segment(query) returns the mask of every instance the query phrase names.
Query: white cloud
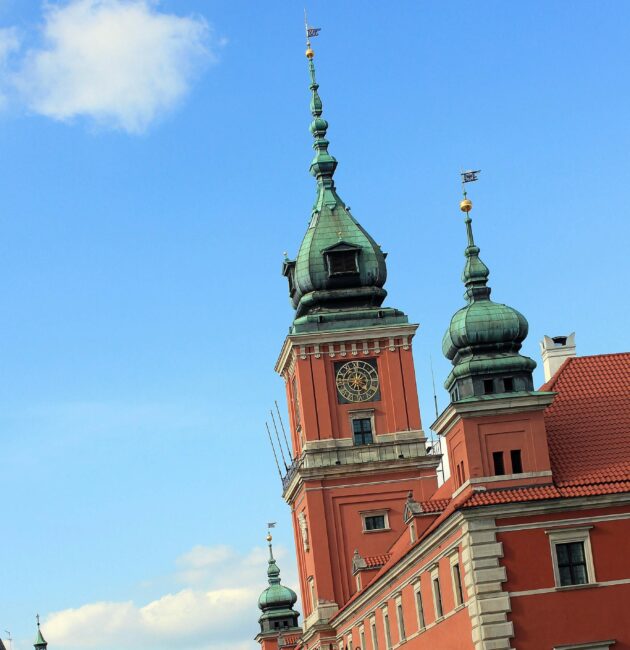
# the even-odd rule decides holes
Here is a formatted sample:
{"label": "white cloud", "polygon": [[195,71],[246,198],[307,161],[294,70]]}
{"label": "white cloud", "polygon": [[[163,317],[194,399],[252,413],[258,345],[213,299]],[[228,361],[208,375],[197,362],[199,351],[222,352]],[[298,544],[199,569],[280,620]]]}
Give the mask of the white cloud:
{"label": "white cloud", "polygon": [[[160,647],[183,650],[238,650],[252,647],[259,612],[256,605],[258,596],[266,585],[266,551],[257,548],[245,556],[226,546],[209,547],[197,546],[177,560],[176,564],[181,571],[176,574],[177,579],[185,578],[188,570],[194,572],[195,588],[187,586],[142,605],[131,602],[101,602],[88,604],[48,615],[44,623],[45,635],[51,646],[59,649],[150,650]],[[283,570],[283,583],[290,585],[296,580],[291,571]],[[286,554],[278,549],[280,557]]]}
{"label": "white cloud", "polygon": [[72,0],[61,5],[46,5],[44,11],[43,46],[28,51],[19,72],[15,76],[15,83],[31,110],[57,120],[66,121],[83,116],[99,125],[137,133],[143,132],[159,117],[176,106],[189,91],[192,80],[203,65],[213,60],[217,45],[207,22],[202,17],[183,17],[159,11],[157,0]]}

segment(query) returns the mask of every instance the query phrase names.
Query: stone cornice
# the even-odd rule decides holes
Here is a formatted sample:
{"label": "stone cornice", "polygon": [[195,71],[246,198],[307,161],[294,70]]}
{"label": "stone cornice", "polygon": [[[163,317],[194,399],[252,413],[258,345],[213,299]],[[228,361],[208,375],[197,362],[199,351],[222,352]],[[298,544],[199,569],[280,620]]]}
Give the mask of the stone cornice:
{"label": "stone cornice", "polygon": [[430,428],[440,435],[446,435],[451,428],[463,417],[479,417],[531,411],[537,411],[544,410],[552,403],[556,393],[548,392],[519,393],[505,394],[501,396],[475,399],[452,402],[447,406]]}
{"label": "stone cornice", "polygon": [[275,370],[278,374],[282,374],[291,360],[291,352],[296,346],[323,345],[344,342],[369,341],[392,338],[408,337],[409,345],[419,325],[415,324],[405,324],[403,325],[375,326],[349,329],[288,335],[284,342],[279,356],[275,366]]}

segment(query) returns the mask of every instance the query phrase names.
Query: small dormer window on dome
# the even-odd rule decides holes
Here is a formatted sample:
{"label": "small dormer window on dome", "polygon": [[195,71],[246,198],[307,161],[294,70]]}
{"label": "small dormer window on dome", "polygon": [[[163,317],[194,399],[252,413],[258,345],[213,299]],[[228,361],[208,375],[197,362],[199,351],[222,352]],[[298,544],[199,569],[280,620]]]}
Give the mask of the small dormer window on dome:
{"label": "small dormer window on dome", "polygon": [[362,247],[341,241],[323,251],[326,262],[326,265],[329,277],[335,277],[353,275],[359,275],[359,254]]}

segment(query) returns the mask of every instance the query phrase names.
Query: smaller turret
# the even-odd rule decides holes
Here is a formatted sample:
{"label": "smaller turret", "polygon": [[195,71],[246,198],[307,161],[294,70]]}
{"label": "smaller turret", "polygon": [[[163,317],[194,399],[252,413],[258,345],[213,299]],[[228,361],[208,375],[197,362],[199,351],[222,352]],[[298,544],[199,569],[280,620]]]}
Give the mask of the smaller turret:
{"label": "smaller turret", "polygon": [[292,608],[298,600],[295,592],[289,588],[282,585],[280,578],[280,570],[273,555],[272,543],[272,537],[270,533],[267,537],[269,548],[269,558],[267,571],[269,586],[261,594],[258,600],[258,606],[262,611],[259,621],[262,636],[268,633],[280,633],[287,630],[298,628],[298,621],[299,613]]}
{"label": "smaller turret", "polygon": [[480,248],[474,242],[471,216],[472,202],[465,196],[459,207],[465,214],[468,245],[465,251],[466,262],[462,276],[462,280],[466,288],[465,297],[468,304],[454,314],[443,340],[443,352],[454,366],[445,383],[453,401],[496,394],[526,391],[533,391],[532,373],[537,364],[533,360],[518,353],[528,332],[528,322],[522,314],[511,307],[490,300],[491,289],[487,284],[490,271],[479,257]]}
{"label": "smaller turret", "polygon": [[34,645],[35,650],[47,650],[48,645],[42,634],[40,624],[40,617],[38,613],[36,617],[37,623],[37,635],[35,640]]}

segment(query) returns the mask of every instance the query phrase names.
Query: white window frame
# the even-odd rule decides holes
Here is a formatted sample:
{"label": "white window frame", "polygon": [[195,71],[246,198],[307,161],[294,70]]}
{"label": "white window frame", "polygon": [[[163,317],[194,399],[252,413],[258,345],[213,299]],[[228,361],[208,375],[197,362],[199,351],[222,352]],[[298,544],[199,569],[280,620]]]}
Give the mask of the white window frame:
{"label": "white window frame", "polygon": [[354,446],[354,432],[353,421],[357,419],[370,419],[373,443],[377,442],[376,436],[375,417],[375,409],[362,409],[360,410],[352,410],[348,411],[349,422],[351,437]]}
{"label": "white window frame", "polygon": [[[390,531],[391,530],[389,522],[388,509],[382,509],[380,510],[376,510],[360,512],[362,523],[362,532],[366,534],[370,534]],[[366,529],[366,522],[365,524],[366,517],[371,517],[374,516],[384,516],[384,528],[369,530]]]}
{"label": "white window frame", "polygon": [[[545,530],[550,542],[552,560],[555,585],[556,589],[572,589],[590,586],[597,583],[595,574],[590,535],[591,526],[584,527],[559,529],[551,529]],[[576,543],[574,542],[582,542],[583,544],[587,573],[587,582],[583,584],[571,585],[561,585],[556,544]],[[590,648],[587,644],[584,648]],[[595,649],[599,646],[593,646]]]}
{"label": "white window frame", "polygon": [[366,642],[365,631],[364,625],[360,625],[359,628],[359,632],[360,650],[364,650],[366,646]]}
{"label": "white window frame", "polygon": [[372,645],[373,650],[379,650],[378,639],[378,635],[376,623],[376,618],[372,617],[370,620],[370,630]]}
{"label": "white window frame", "polygon": [[317,609],[317,600],[315,586],[314,577],[310,575],[307,579],[309,586],[309,592],[311,600],[311,613]]}
{"label": "white window frame", "polygon": [[[434,611],[436,618],[436,622],[441,621],[444,617],[444,606],[442,590],[442,586],[439,574],[439,568],[437,565],[431,572],[431,588],[433,596]],[[439,591],[436,591],[436,587],[435,583],[437,579]]]}
{"label": "white window frame", "polygon": [[[459,552],[455,552],[450,558],[450,565],[451,577],[454,601],[456,608],[464,604],[465,598],[464,589],[462,581],[461,568],[461,564],[459,558]],[[456,575],[455,568],[457,565],[459,576]]]}
{"label": "white window frame", "polygon": [[347,645],[347,650],[353,650],[353,637],[351,632],[347,637],[346,641]]}
{"label": "white window frame", "polygon": [[397,624],[398,628],[398,632],[399,644],[406,642],[406,630],[404,620],[404,611],[402,601],[402,595],[400,594],[395,597],[395,604]]}
{"label": "white window frame", "polygon": [[414,587],[414,599],[415,603],[418,627],[418,631],[421,632],[426,629],[426,621],[424,605],[421,588],[421,580],[419,579]]}
{"label": "white window frame", "polygon": [[385,642],[385,646],[386,650],[392,650],[391,632],[389,614],[389,608],[387,602],[381,609],[383,620],[384,634]]}

